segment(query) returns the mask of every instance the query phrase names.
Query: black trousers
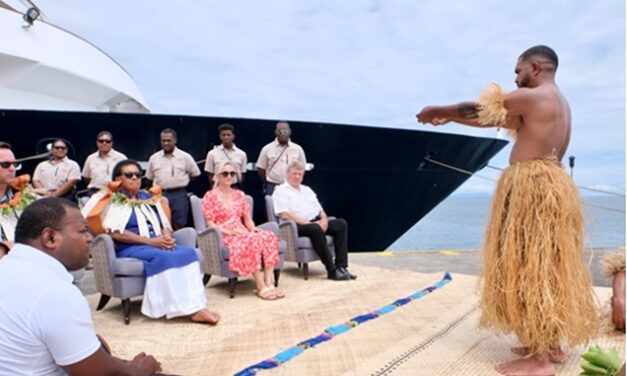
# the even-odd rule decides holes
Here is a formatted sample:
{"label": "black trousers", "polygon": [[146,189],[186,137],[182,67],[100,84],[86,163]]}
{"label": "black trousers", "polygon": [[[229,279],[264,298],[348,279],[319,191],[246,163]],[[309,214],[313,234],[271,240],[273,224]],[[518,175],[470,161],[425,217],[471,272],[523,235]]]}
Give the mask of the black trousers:
{"label": "black trousers", "polygon": [[270,197],[273,193],[275,188],[278,184],[273,183],[271,182],[267,182],[267,180],[264,184],[264,195],[269,195]]}
{"label": "black trousers", "polygon": [[171,210],[172,224],[173,229],[178,229],[186,226],[188,216],[189,208],[189,200],[187,196],[187,191],[183,188],[176,188],[178,189],[164,190],[163,195],[168,199],[168,203]]}
{"label": "black trousers", "polygon": [[[328,228],[325,234],[317,223],[299,224],[297,226],[299,236],[305,236],[310,238],[314,249],[329,273],[338,267],[348,268],[347,245],[347,223],[344,219],[336,218],[328,221]],[[329,235],[334,238],[335,256],[336,256],[334,263],[332,255],[327,246],[325,235]]]}

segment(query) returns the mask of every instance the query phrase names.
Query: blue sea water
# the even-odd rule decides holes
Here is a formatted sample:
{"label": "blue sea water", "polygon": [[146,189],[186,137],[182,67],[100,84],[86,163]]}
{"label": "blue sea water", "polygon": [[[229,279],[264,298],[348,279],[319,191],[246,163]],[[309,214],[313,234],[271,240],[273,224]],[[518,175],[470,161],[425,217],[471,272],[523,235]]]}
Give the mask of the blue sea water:
{"label": "blue sea water", "polygon": [[[459,250],[480,248],[489,210],[491,197],[484,195],[456,195],[448,198],[434,209],[388,248],[392,250],[437,250],[450,249]],[[625,246],[625,198],[616,196],[584,196],[582,200],[584,204],[584,212],[586,223],[586,247],[603,248]]]}

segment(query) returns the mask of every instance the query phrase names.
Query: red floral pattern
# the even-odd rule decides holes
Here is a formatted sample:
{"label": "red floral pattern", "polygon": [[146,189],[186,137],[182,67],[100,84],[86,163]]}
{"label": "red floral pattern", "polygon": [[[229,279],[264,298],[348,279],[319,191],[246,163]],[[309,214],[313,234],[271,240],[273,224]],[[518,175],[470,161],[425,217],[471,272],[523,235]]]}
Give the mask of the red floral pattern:
{"label": "red floral pattern", "polygon": [[256,270],[260,270],[263,264],[269,267],[274,267],[279,261],[278,253],[279,243],[278,239],[273,232],[258,229],[252,232],[247,229],[243,222],[244,215],[250,212],[250,206],[243,192],[238,190],[232,190],[232,207],[228,208],[218,196],[215,191],[208,191],[202,199],[202,211],[205,219],[214,223],[224,230],[243,232],[236,234],[222,234],[225,245],[229,247],[229,268],[242,276],[250,275]]}

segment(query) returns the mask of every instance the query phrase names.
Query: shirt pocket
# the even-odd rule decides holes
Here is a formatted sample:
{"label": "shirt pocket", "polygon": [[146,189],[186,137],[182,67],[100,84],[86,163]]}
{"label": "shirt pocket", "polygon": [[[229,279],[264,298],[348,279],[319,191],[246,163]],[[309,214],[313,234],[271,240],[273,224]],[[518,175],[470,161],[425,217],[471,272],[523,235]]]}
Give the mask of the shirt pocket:
{"label": "shirt pocket", "polygon": [[281,155],[283,151],[284,150],[279,150],[273,149],[275,150],[271,150],[268,154],[268,160],[271,162],[273,162],[277,160]]}
{"label": "shirt pocket", "polygon": [[160,176],[162,172],[164,169],[163,165],[160,163],[153,163],[151,167],[152,173],[154,178],[155,177]]}
{"label": "shirt pocket", "polygon": [[286,161],[288,164],[293,162],[299,160],[300,152],[299,154],[298,150],[287,150],[285,154],[287,159]]}
{"label": "shirt pocket", "polygon": [[175,173],[175,175],[186,175],[187,173],[187,165],[185,160],[183,159],[177,159],[173,161],[173,166]]}

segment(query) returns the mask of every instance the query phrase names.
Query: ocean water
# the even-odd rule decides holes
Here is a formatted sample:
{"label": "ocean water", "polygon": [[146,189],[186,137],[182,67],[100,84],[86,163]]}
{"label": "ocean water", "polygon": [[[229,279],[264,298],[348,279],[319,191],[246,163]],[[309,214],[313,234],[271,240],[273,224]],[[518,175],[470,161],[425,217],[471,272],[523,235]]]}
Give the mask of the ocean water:
{"label": "ocean water", "polygon": [[[490,206],[490,197],[483,195],[457,195],[449,197],[409,230],[387,249],[394,250],[439,250],[450,249],[459,250],[480,248]],[[602,248],[609,247],[613,248],[625,245],[625,198],[616,196],[584,196],[582,200],[584,204],[584,212],[586,223],[586,247]],[[608,210],[603,208],[610,208],[615,210]]]}

